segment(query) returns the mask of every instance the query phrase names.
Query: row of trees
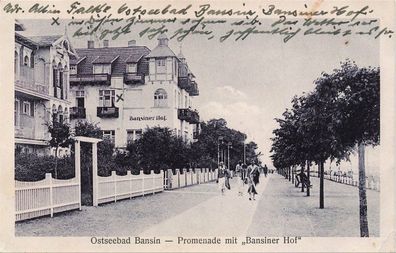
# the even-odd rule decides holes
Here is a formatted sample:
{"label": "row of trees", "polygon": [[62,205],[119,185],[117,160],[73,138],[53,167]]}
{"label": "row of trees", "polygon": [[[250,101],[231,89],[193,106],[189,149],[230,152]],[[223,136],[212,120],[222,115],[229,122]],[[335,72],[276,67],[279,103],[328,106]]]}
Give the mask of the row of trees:
{"label": "row of trees", "polygon": [[279,123],[279,127],[273,131],[275,136],[272,140],[272,158],[274,166],[280,170],[284,170],[294,166],[301,166],[302,170],[306,165],[309,174],[309,167],[313,162],[318,165],[320,176],[320,208],[324,208],[324,164],[327,158],[338,163],[342,160],[346,160],[357,148],[359,160],[359,189],[360,211],[360,228],[362,237],[369,236],[367,220],[367,201],[365,187],[365,175],[364,150],[366,145],[379,145],[380,115],[380,68],[360,68],[353,62],[348,60],[341,63],[340,68],[334,70],[332,74],[324,73],[315,81],[314,91],[304,94],[300,97],[296,96],[292,99],[292,107],[284,112],[282,118],[274,119]]}
{"label": "row of trees", "polygon": [[[245,157],[248,162],[258,162],[257,144],[253,142],[245,143],[246,135],[236,130],[227,127],[227,122],[223,119],[213,119],[206,122],[201,122],[201,131],[196,142],[190,143],[185,141],[180,137],[175,136],[170,129],[157,127],[146,129],[141,138],[135,141],[128,143],[126,150],[117,150],[112,143],[106,140],[98,144],[98,172],[102,175],[108,175],[112,169],[116,169],[119,174],[125,173],[127,168],[137,171],[162,170],[168,169],[201,167],[210,168],[216,168],[219,154],[219,150],[223,150],[227,149],[227,155],[229,158],[230,167],[235,167],[237,162],[242,161]],[[72,142],[72,132],[68,124],[54,120],[48,124],[48,130],[51,135],[50,145],[57,151],[59,147],[68,147]],[[103,138],[102,130],[95,124],[87,122],[77,122],[74,129],[74,135],[98,138]],[[90,144],[86,144],[82,143],[83,164],[90,164],[91,155]],[[55,177],[57,177],[57,161],[55,163]]]}

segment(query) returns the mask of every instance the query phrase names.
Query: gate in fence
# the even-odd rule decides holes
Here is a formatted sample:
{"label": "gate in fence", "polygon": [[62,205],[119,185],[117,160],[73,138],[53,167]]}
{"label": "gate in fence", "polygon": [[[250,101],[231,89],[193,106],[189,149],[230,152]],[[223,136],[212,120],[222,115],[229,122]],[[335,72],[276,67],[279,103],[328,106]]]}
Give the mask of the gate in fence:
{"label": "gate in fence", "polygon": [[92,143],[93,147],[93,170],[97,170],[97,143],[101,141],[100,139],[79,136],[75,138],[75,177],[67,180],[53,179],[50,173],[47,173],[44,180],[33,182],[27,182],[15,181],[15,216],[17,221],[34,218],[47,215],[53,216],[56,213],[70,210],[79,209],[81,210],[81,182],[80,159],[80,143],[83,142]]}

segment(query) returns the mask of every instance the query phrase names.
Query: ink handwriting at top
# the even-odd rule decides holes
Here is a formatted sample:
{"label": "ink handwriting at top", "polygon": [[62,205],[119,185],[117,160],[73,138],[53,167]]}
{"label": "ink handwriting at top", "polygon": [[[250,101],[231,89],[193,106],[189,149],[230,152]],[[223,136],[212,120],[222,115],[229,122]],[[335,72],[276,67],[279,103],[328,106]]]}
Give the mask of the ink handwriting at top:
{"label": "ink handwriting at top", "polygon": [[82,4],[80,2],[76,1],[75,2],[71,4],[69,9],[66,11],[67,13],[72,15],[79,14],[97,14],[103,12],[103,13],[107,13],[111,8],[112,7],[106,4],[107,3],[96,5],[92,5],[88,7],[79,6]]}
{"label": "ink handwriting at top", "polygon": [[220,10],[212,9],[210,4],[203,4],[205,5],[200,5],[198,11],[194,12],[196,17],[199,18],[205,15],[208,16],[254,16],[256,13],[256,11],[250,10],[240,10],[226,9]]}
{"label": "ink handwriting at top", "polygon": [[141,6],[139,6],[136,8],[132,9],[129,7],[124,3],[117,11],[118,14],[124,14],[128,16],[130,15],[134,16],[155,15],[164,15],[168,14],[177,15],[187,15],[189,10],[192,6],[191,4],[186,6],[186,7],[179,9],[173,8],[171,4],[169,4],[165,7],[161,9],[160,8],[154,9],[146,9]]}

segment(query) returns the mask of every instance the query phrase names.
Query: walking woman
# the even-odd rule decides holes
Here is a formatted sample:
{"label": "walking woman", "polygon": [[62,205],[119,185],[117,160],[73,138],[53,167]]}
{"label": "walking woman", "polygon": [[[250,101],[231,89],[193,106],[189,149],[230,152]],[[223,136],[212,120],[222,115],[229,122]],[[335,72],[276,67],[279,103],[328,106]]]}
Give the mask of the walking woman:
{"label": "walking woman", "polygon": [[238,196],[243,196],[244,181],[243,174],[242,163],[243,162],[239,161],[236,167],[237,184],[238,190]]}
{"label": "walking woman", "polygon": [[227,175],[226,169],[223,162],[220,162],[218,170],[218,186],[222,194],[223,195],[224,195],[224,191],[226,186],[225,187],[226,173]]}
{"label": "walking woman", "polygon": [[256,173],[258,173],[258,168],[253,162],[252,164],[248,166],[247,175],[248,182],[248,186],[249,200],[255,200],[255,195],[257,194],[255,178]]}

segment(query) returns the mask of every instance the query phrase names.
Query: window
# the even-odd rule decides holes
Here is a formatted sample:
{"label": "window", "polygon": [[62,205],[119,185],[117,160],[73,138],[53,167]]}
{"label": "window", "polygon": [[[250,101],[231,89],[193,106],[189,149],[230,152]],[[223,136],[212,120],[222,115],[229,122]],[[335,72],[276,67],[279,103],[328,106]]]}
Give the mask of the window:
{"label": "window", "polygon": [[76,75],[77,73],[77,66],[75,65],[70,65],[70,74],[72,75]]}
{"label": "window", "polygon": [[14,103],[14,126],[18,126],[20,125],[19,114],[20,116],[19,110],[20,112],[20,107],[19,100],[15,100]]}
{"label": "window", "polygon": [[31,111],[31,106],[30,102],[24,101],[23,104],[23,106],[22,110],[23,114],[27,115],[32,116]]}
{"label": "window", "polygon": [[26,56],[24,58],[24,66],[28,66],[29,64],[29,58],[30,57]]}
{"label": "window", "polygon": [[165,66],[165,59],[157,59],[156,62],[157,62],[157,66],[161,67],[159,66]]}
{"label": "window", "polygon": [[130,63],[128,64],[127,65],[127,73],[136,73],[137,71],[137,64],[135,63]]}
{"label": "window", "polygon": [[134,130],[127,130],[127,142],[129,143],[137,140],[141,138],[142,134],[142,130],[140,129],[136,129]]}
{"label": "window", "polygon": [[77,91],[76,92],[76,98],[82,97],[83,99],[85,95],[85,91],[83,90],[79,90]]}
{"label": "window", "polygon": [[157,59],[156,62],[156,72],[159,73],[166,73],[166,59]]}
{"label": "window", "polygon": [[103,133],[103,139],[106,140],[110,140],[110,142],[115,143],[115,130],[104,130]]}
{"label": "window", "polygon": [[163,89],[159,89],[155,91],[154,96],[154,107],[166,107],[167,105],[167,94],[165,90]]}
{"label": "window", "polygon": [[99,90],[99,106],[104,107],[114,107],[115,105],[115,90]]}
{"label": "window", "polygon": [[112,65],[109,64],[94,64],[93,69],[93,73],[96,74],[111,74],[111,70],[110,66]]}

